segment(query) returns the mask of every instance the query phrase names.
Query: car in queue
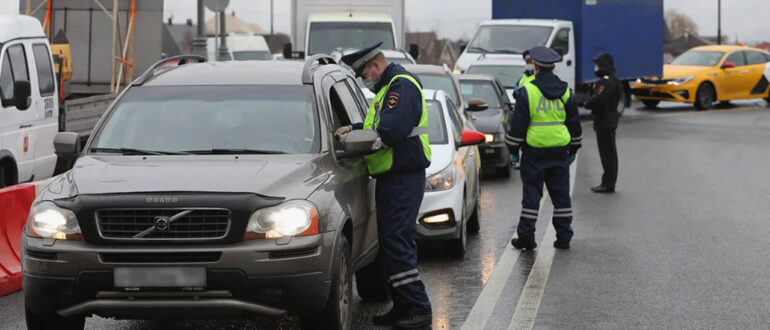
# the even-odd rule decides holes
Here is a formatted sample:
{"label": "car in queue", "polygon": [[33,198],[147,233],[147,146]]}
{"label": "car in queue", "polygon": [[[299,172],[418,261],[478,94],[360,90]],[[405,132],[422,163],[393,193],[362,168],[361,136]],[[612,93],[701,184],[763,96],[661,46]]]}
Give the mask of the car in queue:
{"label": "car in queue", "polygon": [[484,144],[479,145],[482,168],[500,176],[506,177],[510,176],[511,166],[509,160],[510,153],[504,141],[510,122],[513,117],[513,105],[507,95],[504,87],[498,79],[492,76],[484,75],[460,74],[458,78],[461,86],[461,91],[464,98],[469,100],[470,107],[481,107],[480,100],[487,108],[481,111],[477,110],[471,113],[471,118],[476,129],[485,134],[486,140]]}
{"label": "car in queue", "polygon": [[631,93],[648,108],[654,108],[662,101],[693,103],[698,110],[710,109],[715,102],[727,103],[733,100],[746,99],[764,99],[770,104],[770,53],[761,49],[737,45],[712,45],[692,48],[663,67],[663,76],[637,80]]}
{"label": "car in queue", "polygon": [[506,95],[511,103],[515,103],[515,99],[513,93],[518,82],[526,69],[524,60],[503,58],[482,58],[469,65],[465,73],[469,74],[488,75],[493,76],[501,82],[506,91]]}
{"label": "car in queue", "polygon": [[376,150],[377,135],[372,131],[353,131],[343,145],[332,134],[339,127],[363,120],[366,104],[349,71],[335,64],[331,57],[318,55],[301,62],[235,61],[207,63],[204,56],[185,55],[161,60],[126,88],[102,117],[81,153],[78,133],[62,132],[56,136],[57,153],[79,156],[71,170],[59,176],[37,194],[22,236],[22,266],[27,325],[31,329],[82,329],[86,317],[93,315],[123,319],[249,317],[256,314],[275,316],[289,313],[300,316],[303,326],[330,329],[351,329],[353,273],[362,300],[384,300],[385,282],[379,268],[374,182],[361,167],[363,156]]}
{"label": "car in queue", "polygon": [[430,167],[426,171],[425,195],[419,211],[417,227],[417,240],[441,240],[448,243],[450,253],[457,256],[463,256],[466,249],[468,232],[477,233],[480,227],[479,217],[480,213],[480,184],[479,180],[480,168],[479,153],[476,145],[483,143],[485,139],[484,135],[466,126],[459,109],[445,91],[425,89],[424,92],[429,115],[428,126],[432,159]]}

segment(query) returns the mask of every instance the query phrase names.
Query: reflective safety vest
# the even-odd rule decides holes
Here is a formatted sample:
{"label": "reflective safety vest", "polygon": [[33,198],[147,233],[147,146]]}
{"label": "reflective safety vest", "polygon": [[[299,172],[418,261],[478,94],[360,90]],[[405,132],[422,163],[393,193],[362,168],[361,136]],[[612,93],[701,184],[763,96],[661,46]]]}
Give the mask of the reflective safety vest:
{"label": "reflective safety vest", "polygon": [[[388,84],[380,89],[370,104],[368,112],[364,122],[363,129],[375,129],[379,126],[380,118],[380,112],[385,102],[383,100],[392,83],[399,78],[403,78],[411,82],[417,87],[420,92],[422,101],[422,113],[418,124],[413,130],[408,138],[419,136],[422,143],[424,154],[429,162],[431,159],[431,150],[429,144],[429,138],[427,133],[428,121],[428,113],[422,88],[413,77],[405,74],[401,74],[393,77]],[[366,161],[368,169],[370,175],[377,175],[389,171],[393,165],[393,149],[386,146],[374,153],[364,157]]]}
{"label": "reflective safety vest", "polygon": [[568,145],[571,140],[570,134],[565,124],[566,116],[565,105],[570,97],[570,90],[568,87],[561,98],[552,100],[545,97],[537,86],[531,83],[526,85],[526,89],[528,97],[530,116],[530,123],[527,132],[526,140],[528,145],[537,148],[559,147]]}
{"label": "reflective safety vest", "polygon": [[523,74],[516,86],[520,88],[527,84],[531,82],[535,79],[535,74],[529,75]]}

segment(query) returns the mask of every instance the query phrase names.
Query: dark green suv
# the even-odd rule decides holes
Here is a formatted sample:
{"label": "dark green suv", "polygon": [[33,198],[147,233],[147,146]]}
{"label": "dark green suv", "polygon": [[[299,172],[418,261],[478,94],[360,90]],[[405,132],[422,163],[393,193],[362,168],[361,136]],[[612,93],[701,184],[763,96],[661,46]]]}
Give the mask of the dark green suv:
{"label": "dark green suv", "polygon": [[121,93],[99,122],[82,153],[75,133],[58,133],[55,143],[59,155],[79,157],[71,170],[59,176],[38,195],[32,207],[22,243],[23,282],[27,320],[30,329],[82,328],[85,317],[92,315],[121,318],[199,318],[233,316],[299,314],[307,326],[335,329],[350,329],[353,274],[357,272],[358,291],[364,300],[379,300],[385,297],[385,282],[377,261],[378,244],[373,196],[374,180],[367,175],[361,157],[379,144],[373,131],[353,131],[343,146],[332,136],[337,127],[363,121],[367,105],[352,75],[327,56],[315,56],[303,62],[271,62],[259,61],[206,63],[202,57],[182,56],[159,62]]}

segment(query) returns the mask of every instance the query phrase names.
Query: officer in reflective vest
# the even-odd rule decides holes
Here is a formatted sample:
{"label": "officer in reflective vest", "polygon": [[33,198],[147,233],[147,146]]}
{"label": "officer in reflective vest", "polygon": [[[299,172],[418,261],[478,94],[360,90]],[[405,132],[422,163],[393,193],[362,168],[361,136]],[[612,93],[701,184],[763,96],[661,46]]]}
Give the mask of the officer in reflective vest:
{"label": "officer in reflective vest", "polygon": [[518,155],[519,148],[523,151],[520,166],[523,189],[522,209],[517,230],[517,237],[510,241],[515,248],[531,250],[537,246],[535,239],[535,223],[538,217],[544,182],[554,205],[552,222],[556,230],[556,240],[553,247],[568,250],[573,234],[571,226],[572,212],[570,193],[569,166],[573,162],[580,147],[582,130],[575,98],[567,83],[561,80],[552,72],[556,63],[561,61],[562,57],[557,52],[545,47],[535,47],[529,51],[535,65],[535,79],[523,86],[516,94],[516,107],[510,129],[506,137],[506,143],[511,153],[511,162],[519,162]]}
{"label": "officer in reflective vest", "polygon": [[535,79],[534,63],[530,55],[530,51],[528,50],[523,52],[522,56],[526,64],[526,68],[516,86],[516,90]]}
{"label": "officer in reflective vest", "polygon": [[425,190],[425,170],[430,164],[431,154],[427,132],[428,114],[420,80],[397,63],[388,63],[379,48],[382,42],[342,57],[343,62],[350,66],[376,96],[371,103],[365,122],[338,129],[335,133],[343,141],[350,129],[372,129],[377,131],[385,147],[365,157],[369,174],[377,178],[375,194],[380,252],[385,264],[393,304],[393,308],[388,313],[372,318],[375,324],[407,328],[423,327],[432,324],[432,310],[424,285],[420,279],[417,267],[417,246],[415,241],[417,217]]}

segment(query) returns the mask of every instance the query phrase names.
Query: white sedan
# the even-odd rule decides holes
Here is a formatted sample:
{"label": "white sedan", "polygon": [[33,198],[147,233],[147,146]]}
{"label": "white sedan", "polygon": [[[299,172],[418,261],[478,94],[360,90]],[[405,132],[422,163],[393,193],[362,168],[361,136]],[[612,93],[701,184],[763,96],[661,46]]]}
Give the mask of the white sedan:
{"label": "white sedan", "polygon": [[424,198],[420,208],[417,223],[417,238],[423,240],[448,240],[453,254],[460,256],[465,255],[467,232],[479,232],[480,188],[479,176],[480,170],[480,156],[476,145],[485,142],[484,135],[467,126],[457,107],[443,91],[426,89],[424,93],[429,114],[429,134],[432,157],[431,165],[426,171],[426,182]]}

